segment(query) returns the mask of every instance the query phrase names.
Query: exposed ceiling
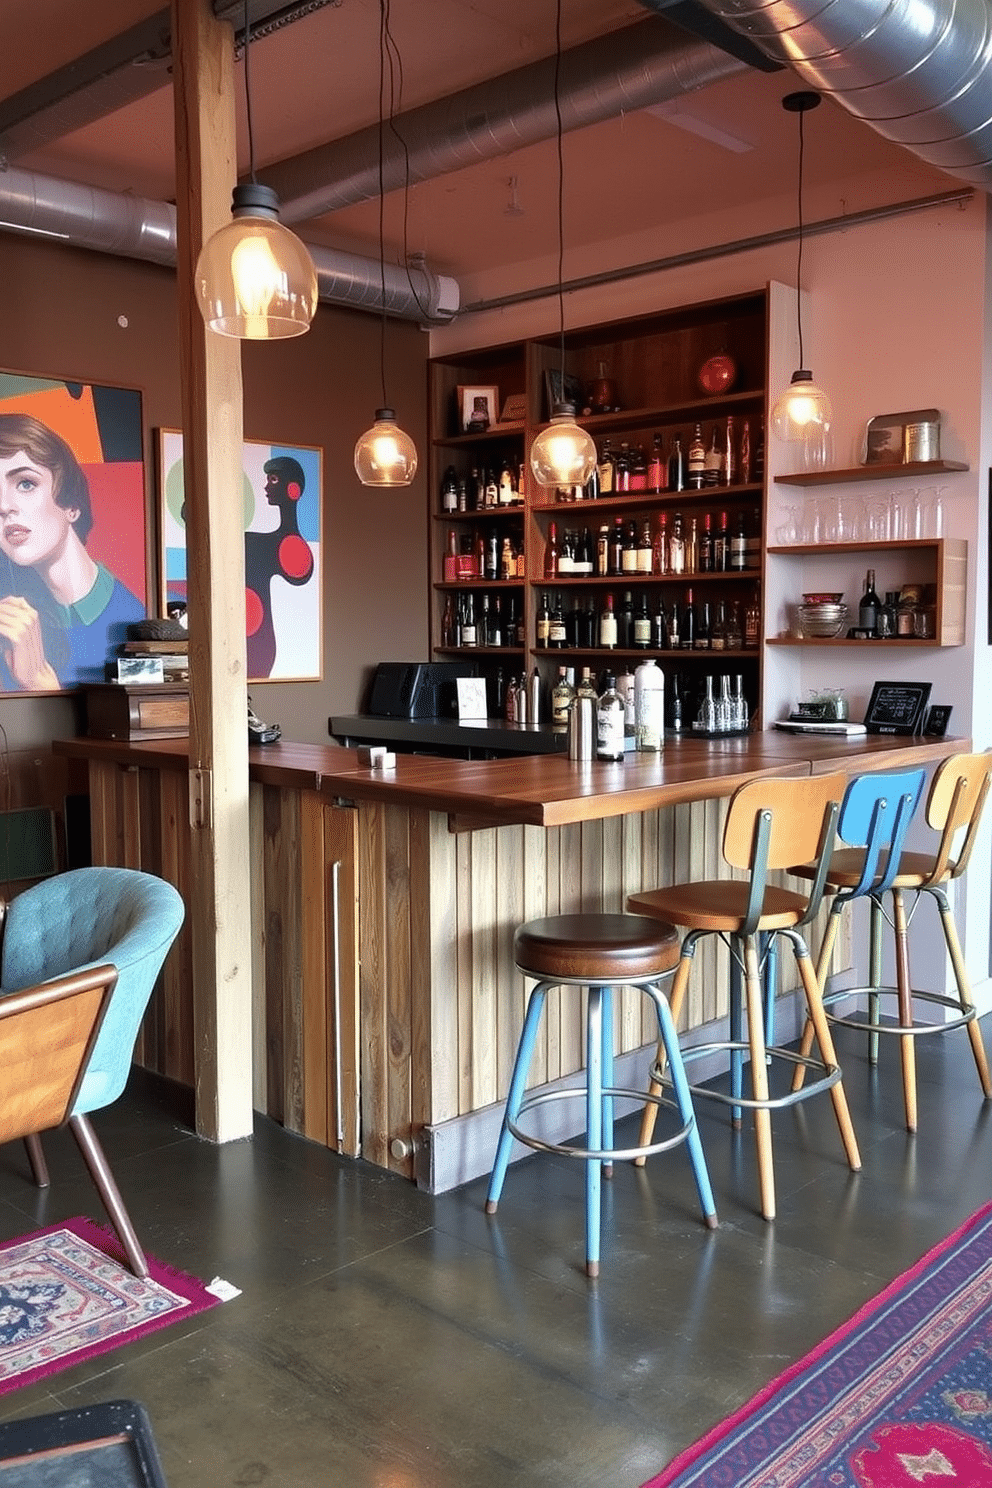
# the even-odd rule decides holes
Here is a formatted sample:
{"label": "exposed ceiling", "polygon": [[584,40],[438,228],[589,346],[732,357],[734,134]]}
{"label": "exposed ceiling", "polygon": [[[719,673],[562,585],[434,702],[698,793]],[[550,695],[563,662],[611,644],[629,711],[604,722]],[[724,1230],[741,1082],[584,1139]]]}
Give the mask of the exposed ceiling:
{"label": "exposed ceiling", "polygon": [[[749,70],[656,109],[642,109],[574,132],[565,139],[565,233],[569,258],[594,263],[598,246],[619,238],[650,244],[653,258],[685,247],[687,223],[696,222],[698,241],[711,240],[738,216],[745,223],[757,202],[774,198],[783,223],[794,219],[797,138],[794,117],[783,114],[781,98],[800,84],[787,68],[773,74]],[[466,282],[554,256],[557,230],[556,156],[553,138],[411,187],[388,194],[384,226],[387,257],[396,262],[404,249],[425,254],[432,268]],[[312,14],[252,43],[250,66],[256,163],[262,181],[266,166],[376,123],[379,91],[379,0],[330,0]],[[391,0],[391,30],[403,65],[399,113],[546,56],[555,50],[555,0]],[[155,199],[174,199],[172,93],[167,66],[151,63],[142,82],[153,90],[108,115],[11,159],[21,169]],[[831,215],[950,188],[956,184],[827,101],[806,123],[806,187],[812,215]],[[0,50],[6,99],[163,9],[153,0],[4,0],[0,7]],[[378,256],[379,203],[373,199],[296,226],[309,241],[374,257]],[[565,49],[644,20],[649,12],[636,0],[563,0],[562,41]],[[242,68],[238,66],[239,170],[248,169]]]}

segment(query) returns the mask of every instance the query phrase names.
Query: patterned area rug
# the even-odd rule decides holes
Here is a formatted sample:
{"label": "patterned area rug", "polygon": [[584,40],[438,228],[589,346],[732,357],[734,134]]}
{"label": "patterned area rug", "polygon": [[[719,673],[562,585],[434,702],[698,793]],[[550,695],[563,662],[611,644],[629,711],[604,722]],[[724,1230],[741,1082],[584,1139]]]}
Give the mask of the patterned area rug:
{"label": "patterned area rug", "polygon": [[644,1488],[909,1488],[919,1484],[934,1488],[992,1488],[992,1205],[983,1209],[814,1350],[652,1480]]}
{"label": "patterned area rug", "polygon": [[194,1315],[221,1300],[196,1279],[169,1268],[149,1257],[150,1277],[140,1280],[128,1269],[117,1237],[81,1217],[0,1245],[0,1395],[127,1343],[153,1330]]}

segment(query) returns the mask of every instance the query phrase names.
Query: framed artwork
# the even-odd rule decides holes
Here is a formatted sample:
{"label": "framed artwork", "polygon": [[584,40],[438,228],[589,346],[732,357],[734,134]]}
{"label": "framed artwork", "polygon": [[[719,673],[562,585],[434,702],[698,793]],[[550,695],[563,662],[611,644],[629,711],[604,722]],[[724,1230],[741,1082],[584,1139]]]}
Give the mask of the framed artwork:
{"label": "framed artwork", "polygon": [[[249,681],[319,680],[322,674],[321,545],[322,453],[320,449],[245,440],[242,459],[245,559],[247,667]],[[187,581],[183,434],[177,430],[158,430],[158,470],[161,507],[163,611],[186,601]]]}
{"label": "framed artwork", "polygon": [[147,616],[146,499],[141,396],[137,390],[13,373],[0,373],[0,670],[0,693],[61,692],[81,684],[105,682],[105,665],[126,638],[127,625]]}
{"label": "framed artwork", "polygon": [[476,386],[458,385],[458,401],[461,432],[484,432],[497,422],[498,386]]}

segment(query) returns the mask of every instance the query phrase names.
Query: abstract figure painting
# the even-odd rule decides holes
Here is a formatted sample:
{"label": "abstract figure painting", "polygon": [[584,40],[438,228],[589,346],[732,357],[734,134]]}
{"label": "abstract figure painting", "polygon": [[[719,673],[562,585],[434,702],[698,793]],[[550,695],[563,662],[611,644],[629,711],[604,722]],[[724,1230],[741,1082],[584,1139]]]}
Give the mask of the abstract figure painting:
{"label": "abstract figure painting", "polygon": [[[320,570],[321,450],[245,440],[243,448],[243,519],[245,551],[247,665],[249,681],[319,679],[321,675],[321,574]],[[187,600],[186,533],[184,514],[183,435],[175,430],[159,431],[159,473],[162,510],[163,608]]]}
{"label": "abstract figure painting", "polygon": [[106,662],[126,638],[128,624],[146,617],[146,513],[141,402],[139,391],[0,372],[0,693],[56,692],[83,683],[104,682]]}

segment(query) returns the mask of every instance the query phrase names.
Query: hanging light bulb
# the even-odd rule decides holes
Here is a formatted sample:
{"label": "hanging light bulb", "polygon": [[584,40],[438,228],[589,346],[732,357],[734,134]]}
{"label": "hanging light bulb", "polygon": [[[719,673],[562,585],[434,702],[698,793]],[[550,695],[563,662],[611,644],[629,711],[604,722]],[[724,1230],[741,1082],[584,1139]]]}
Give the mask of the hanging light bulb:
{"label": "hanging light bulb", "polygon": [[574,405],[567,403],[555,403],[551,422],[533,441],[530,452],[530,468],[537,483],[543,486],[584,486],[591,477],[597,462],[596,446],[591,436],[576,423]]}
{"label": "hanging light bulb", "polygon": [[366,486],[393,487],[410,485],[416,474],[418,459],[415,443],[396,423],[394,410],[387,407],[376,409],[374,425],[357,440],[354,453],[354,465],[361,483]]}
{"label": "hanging light bulb", "polygon": [[305,245],[279,221],[277,193],[262,184],[251,182],[235,187],[232,200],[232,220],[212,235],[202,249],[196,266],[195,283],[199,305],[207,327],[221,334],[247,340],[265,340],[300,335],[308,330],[316,308],[318,289],[314,266]]}
{"label": "hanging light bulb", "polygon": [[[419,463],[414,440],[398,426],[394,409],[386,405],[376,409],[373,426],[360,437],[355,446],[354,467],[363,486],[389,488],[411,485]],[[379,58],[380,63],[378,136],[379,244],[381,305],[380,328],[380,368],[383,405],[386,400],[385,345],[386,329],[386,310],[384,244],[384,143],[385,98],[388,48],[395,45],[389,27],[390,0],[379,0],[380,19]],[[393,116],[393,98],[390,92],[389,118],[395,132]],[[409,192],[409,160],[407,155],[407,177],[404,192]],[[406,228],[404,224],[404,248]]]}
{"label": "hanging light bulb", "polygon": [[[829,463],[833,412],[829,396],[814,380],[811,371],[801,365],[792,375],[789,387],[780,394],[772,408],[770,418],[772,430],[783,441],[800,443],[803,447],[803,459],[807,466],[822,466]],[[804,114],[819,105],[821,96],[809,90],[787,94],[782,101],[783,108],[799,116],[799,133],[797,265],[796,285],[797,327],[800,365],[804,359],[800,292],[804,227],[803,210]]]}
{"label": "hanging light bulb", "polygon": [[232,220],[212,235],[200,250],[194,277],[197,298],[206,326],[217,333],[240,339],[265,340],[301,335],[308,330],[317,306],[318,288],[313,262],[303,243],[279,221],[277,193],[256,181],[249,64],[250,46],[249,9],[245,0],[243,44],[245,93],[248,133],[250,182],[235,186],[232,198]]}

